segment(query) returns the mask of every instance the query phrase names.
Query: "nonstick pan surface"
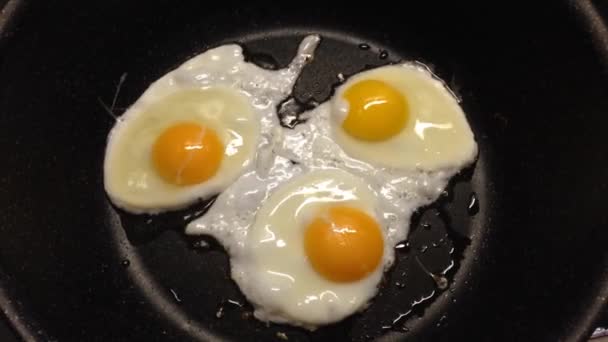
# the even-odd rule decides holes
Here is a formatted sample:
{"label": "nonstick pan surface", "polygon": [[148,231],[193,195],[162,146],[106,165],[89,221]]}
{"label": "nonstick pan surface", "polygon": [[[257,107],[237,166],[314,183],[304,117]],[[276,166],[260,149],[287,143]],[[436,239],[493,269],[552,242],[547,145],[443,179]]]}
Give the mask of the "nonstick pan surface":
{"label": "nonstick pan surface", "polygon": [[[0,146],[4,147],[0,171],[0,307],[20,336],[28,340],[283,340],[444,340],[585,340],[608,295],[608,220],[606,200],[608,161],[606,130],[608,126],[608,32],[595,5],[586,1],[554,1],[536,5],[507,2],[481,5],[470,2],[404,2],[401,10],[382,3],[337,7],[311,2],[290,5],[269,2],[135,1],[11,1],[14,11],[4,14],[0,44]],[[284,67],[293,55],[300,39],[310,33],[320,34],[323,40],[312,63],[305,69],[295,88],[295,98],[303,103],[328,100],[339,73],[350,75],[366,68],[405,60],[425,63],[454,90],[466,112],[480,148],[479,160],[452,180],[445,197],[416,214],[407,246],[399,250],[396,265],[387,275],[368,310],[314,332],[277,324],[266,325],[252,318],[250,306],[229,277],[229,259],[217,242],[190,240],[181,232],[187,220],[204,213],[205,202],[186,210],[152,217],[129,215],[113,207],[103,191],[102,165],[107,134],[114,122],[104,106],[119,116],[152,82],[193,55],[228,42],[242,43],[250,60],[266,67]],[[446,287],[432,278],[445,271]]]}

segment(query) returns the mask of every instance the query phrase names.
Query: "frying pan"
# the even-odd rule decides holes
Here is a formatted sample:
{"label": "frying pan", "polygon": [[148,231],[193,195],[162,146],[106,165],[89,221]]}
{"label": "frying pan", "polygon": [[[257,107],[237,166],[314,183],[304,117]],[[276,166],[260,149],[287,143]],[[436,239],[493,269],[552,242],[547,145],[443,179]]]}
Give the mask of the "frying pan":
{"label": "frying pan", "polygon": [[[2,16],[0,49],[0,144],[4,152],[0,160],[0,307],[17,334],[26,340],[285,340],[437,340],[574,341],[587,339],[608,297],[608,219],[606,201],[608,163],[605,134],[608,123],[608,31],[596,6],[591,1],[505,2],[481,5],[473,2],[404,2],[400,8],[380,3],[332,7],[327,3],[276,3],[253,1],[247,3],[187,1],[12,1]],[[480,148],[479,160],[452,180],[444,197],[414,215],[411,234],[369,308],[341,322],[311,332],[283,325],[262,323],[251,317],[251,307],[229,277],[229,257],[215,241],[187,239],[181,231],[188,220],[203,214],[208,201],[179,212],[155,216],[129,215],[113,207],[103,191],[102,165],[107,134],[118,116],[155,80],[185,60],[209,48],[234,41],[243,45],[250,60],[270,68],[287,65],[303,35],[318,32],[323,40],[312,63],[303,71],[293,94],[302,105],[328,100],[340,72],[348,76],[366,68],[405,60],[426,63],[460,98]]]}

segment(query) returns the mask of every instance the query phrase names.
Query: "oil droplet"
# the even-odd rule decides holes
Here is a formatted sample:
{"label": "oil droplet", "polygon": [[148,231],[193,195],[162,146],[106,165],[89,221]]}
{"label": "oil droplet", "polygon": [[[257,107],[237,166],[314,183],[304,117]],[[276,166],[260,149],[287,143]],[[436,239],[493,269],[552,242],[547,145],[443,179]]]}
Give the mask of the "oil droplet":
{"label": "oil droplet", "polygon": [[239,307],[243,307],[243,304],[235,300],[230,299],[229,298],[226,302],[232,305]]}
{"label": "oil droplet", "polygon": [[281,120],[281,124],[285,127],[289,128],[293,128],[297,125],[298,121],[298,115],[301,111],[301,107],[298,102],[294,98],[290,98],[279,105],[278,112],[279,116]]}
{"label": "oil droplet", "polygon": [[436,285],[438,289],[443,290],[447,288],[449,284],[449,282],[447,278],[443,275],[437,275],[429,271],[422,263],[418,257],[416,257],[416,259],[419,265],[425,273],[426,273],[432,278]]}
{"label": "oil droplet", "polygon": [[441,327],[441,326],[445,325],[447,319],[447,315],[443,315],[439,320],[436,325],[437,327]]}
{"label": "oil droplet", "polygon": [[383,60],[388,58],[388,52],[386,50],[382,50],[379,55],[379,58]]}
{"label": "oil droplet", "polygon": [[289,340],[288,336],[283,332],[277,332],[276,335],[276,337],[282,340],[286,340],[285,341]]}
{"label": "oil droplet", "polygon": [[312,102],[306,103],[301,103],[293,97],[289,97],[278,105],[278,114],[280,121],[281,126],[288,128],[293,128],[297,125],[306,121],[306,120],[300,118],[301,113],[307,110],[313,109],[317,104]]}
{"label": "oil droplet", "polygon": [[407,326],[403,325],[389,325],[387,326],[382,326],[382,329],[387,330],[391,330],[399,332],[406,333],[410,331],[410,330]]}
{"label": "oil droplet", "polygon": [[445,289],[448,287],[449,283],[448,279],[444,276],[442,275],[436,275],[431,273],[431,276],[435,282],[438,289],[444,290]]}
{"label": "oil droplet", "polygon": [[224,307],[222,306],[220,306],[215,315],[217,319],[221,319],[224,315]]}
{"label": "oil droplet", "polygon": [[366,44],[367,43],[363,43],[358,45],[359,49],[364,50],[368,50],[370,49],[370,45]]}
{"label": "oil droplet", "polygon": [[427,251],[428,247],[427,245],[422,245],[419,249],[420,253],[425,253]]}
{"label": "oil droplet", "polygon": [[479,203],[476,195],[473,191],[470,196],[469,203],[467,208],[469,215],[473,216],[479,212]]}
{"label": "oil droplet", "polygon": [[399,243],[393,247],[398,251],[404,253],[406,253],[410,251],[410,245],[408,241],[404,241]]}
{"label": "oil droplet", "polygon": [[170,288],[171,289],[169,289],[174,298],[174,299],[177,303],[181,303],[182,301],[180,297],[178,295],[176,291]]}
{"label": "oil droplet", "polygon": [[130,261],[127,259],[125,259],[121,261],[121,265],[126,268],[130,266]]}
{"label": "oil droplet", "polygon": [[200,240],[193,243],[193,245],[194,248],[200,248],[202,249],[207,248],[209,247],[209,243],[203,240]]}
{"label": "oil droplet", "polygon": [[425,223],[421,226],[425,229],[428,230],[430,230],[432,226],[431,225],[430,223]]}
{"label": "oil droplet", "polygon": [[395,286],[398,288],[402,289],[406,287],[406,284],[401,282],[397,282],[396,281]]}
{"label": "oil droplet", "polygon": [[[236,300],[230,299],[226,299],[222,300],[217,311],[216,312],[215,316],[219,319],[224,317],[227,312],[227,310],[231,312],[235,308],[241,308],[245,305],[244,304]],[[241,314],[244,319],[248,319],[251,314],[250,312],[243,312]]]}
{"label": "oil droplet", "polygon": [[411,312],[411,310],[408,310],[408,311],[404,313],[400,313],[389,325],[386,325],[382,326],[382,329],[388,329],[401,332],[409,332],[410,330],[404,323],[407,318]]}

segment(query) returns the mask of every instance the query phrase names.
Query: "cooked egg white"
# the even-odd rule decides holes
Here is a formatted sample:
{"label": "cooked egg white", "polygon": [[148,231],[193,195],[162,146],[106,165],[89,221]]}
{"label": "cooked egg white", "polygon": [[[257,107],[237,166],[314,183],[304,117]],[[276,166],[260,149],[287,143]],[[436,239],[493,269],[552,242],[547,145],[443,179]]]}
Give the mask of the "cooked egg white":
{"label": "cooked egg white", "polygon": [[405,64],[385,66],[362,72],[353,76],[337,89],[327,108],[319,109],[315,114],[311,114],[314,123],[331,134],[333,139],[350,157],[376,165],[399,169],[434,171],[450,168],[458,169],[470,163],[477,153],[476,143],[465,116],[456,99],[445,85],[420,64]]}
{"label": "cooked egg white", "polygon": [[[265,177],[255,172],[245,175],[220,195],[207,214],[188,225],[186,232],[190,234],[204,234],[216,237],[230,254],[232,277],[255,308],[255,315],[259,320],[286,323],[312,329],[318,326],[338,321],[364,308],[375,294],[383,273],[394,261],[394,234],[389,236],[389,231],[408,222],[397,218],[394,207],[362,179],[338,169],[305,170],[278,156]],[[352,234],[356,240],[350,242],[343,236],[334,232],[330,235],[349,246],[338,252],[340,245],[336,240],[329,241],[325,232],[331,225],[332,210],[342,211],[348,222],[354,222],[354,226],[343,226],[344,234]],[[326,220],[330,226],[310,228]]]}
{"label": "cooked egg white", "polygon": [[319,41],[318,36],[308,36],[302,42],[296,56],[287,68],[274,71],[263,69],[251,63],[245,62],[241,47],[237,45],[225,45],[207,51],[191,59],[153,83],[135,103],[119,119],[109,134],[104,163],[104,185],[107,193],[115,205],[134,213],[155,213],[184,207],[201,198],[207,198],[223,190],[249,169],[256,158],[256,152],[260,146],[267,144],[272,131],[278,128],[276,105],[289,94],[298,75],[306,63],[311,60],[314,50]]}

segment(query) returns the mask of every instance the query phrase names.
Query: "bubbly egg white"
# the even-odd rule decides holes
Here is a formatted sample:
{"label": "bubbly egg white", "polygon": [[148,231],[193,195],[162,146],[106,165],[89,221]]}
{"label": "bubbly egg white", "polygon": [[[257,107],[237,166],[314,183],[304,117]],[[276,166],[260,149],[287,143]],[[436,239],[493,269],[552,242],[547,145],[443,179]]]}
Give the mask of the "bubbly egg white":
{"label": "bubbly egg white", "polygon": [[[109,134],[104,163],[104,187],[114,204],[128,211],[136,213],[155,213],[184,207],[200,198],[210,197],[226,188],[240,175],[250,169],[260,146],[267,144],[273,131],[278,125],[276,107],[290,92],[301,70],[311,59],[319,40],[319,36],[308,36],[302,41],[297,54],[287,68],[275,71],[263,69],[251,63],[245,62],[241,46],[235,45],[226,45],[211,49],[191,59],[153,83],[135,103],[119,118]],[[226,148],[220,170],[209,181],[189,186],[177,186],[164,182],[154,170],[151,160],[151,147],[157,136],[171,124],[185,121],[199,122],[215,129],[219,134]],[[186,104],[184,106],[183,94],[188,94]],[[211,97],[205,92],[214,92]]]}

